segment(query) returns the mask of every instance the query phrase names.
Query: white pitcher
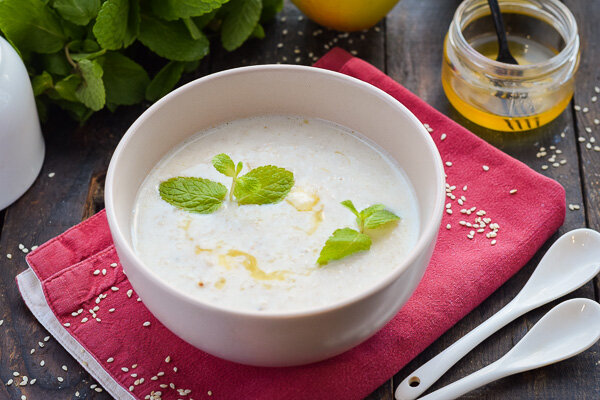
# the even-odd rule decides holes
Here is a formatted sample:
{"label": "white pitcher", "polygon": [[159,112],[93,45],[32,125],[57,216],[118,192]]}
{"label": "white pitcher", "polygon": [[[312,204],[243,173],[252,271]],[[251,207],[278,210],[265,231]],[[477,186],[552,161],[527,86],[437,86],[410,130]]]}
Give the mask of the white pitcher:
{"label": "white pitcher", "polygon": [[40,171],[44,158],[45,148],[31,84],[25,66],[17,53],[7,41],[0,37],[0,210],[4,209],[19,198],[33,183]]}

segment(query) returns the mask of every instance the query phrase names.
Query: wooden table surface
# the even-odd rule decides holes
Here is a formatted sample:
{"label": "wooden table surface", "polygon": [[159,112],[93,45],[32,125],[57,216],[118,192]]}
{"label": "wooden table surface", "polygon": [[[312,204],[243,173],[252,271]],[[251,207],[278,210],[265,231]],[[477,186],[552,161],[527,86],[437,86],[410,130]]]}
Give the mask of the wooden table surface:
{"label": "wooden table surface", "polygon": [[[213,44],[212,53],[201,64],[199,71],[186,77],[188,81],[209,73],[239,66],[275,62],[310,65],[329,48],[337,45],[356,54],[381,69],[435,107],[504,151],[538,171],[560,182],[566,188],[567,204],[581,205],[579,210],[568,210],[563,226],[522,270],[385,384],[370,395],[368,399],[392,399],[395,386],[411,372],[489,317],[512,299],[524,285],[543,254],[558,236],[574,228],[585,227],[600,230],[600,153],[586,147],[578,138],[600,137],[600,127],[592,121],[600,116],[600,102],[593,103],[594,86],[600,86],[600,25],[596,19],[600,14],[600,0],[563,0],[578,20],[582,47],[582,58],[573,102],[556,121],[537,130],[522,134],[504,134],[485,130],[464,119],[449,104],[443,93],[440,80],[443,39],[459,0],[402,0],[384,20],[371,30],[345,35],[323,29],[304,18],[293,5],[287,4],[276,20],[266,26],[266,39],[251,41],[235,53],[227,53]],[[37,380],[35,385],[20,386],[0,384],[0,399],[20,399],[23,394],[30,400],[44,399],[110,399],[106,392],[98,393],[89,387],[95,381],[51,338],[42,349],[38,344],[47,334],[44,328],[34,319],[18,293],[14,277],[26,268],[25,255],[19,249],[20,242],[28,247],[41,244],[103,208],[103,181],[109,160],[120,138],[129,126],[146,109],[147,105],[120,108],[114,113],[103,111],[94,116],[82,128],[62,114],[53,115],[43,127],[47,148],[42,171],[32,187],[23,197],[0,214],[0,319],[5,320],[0,327],[0,381],[7,382],[15,371]],[[600,345],[596,344],[588,351],[564,362],[501,380],[465,395],[463,399],[600,399]],[[492,336],[450,370],[433,388],[442,387],[492,362],[507,352],[556,301],[518,319]],[[552,145],[561,150],[566,163],[557,168],[540,169],[548,161],[536,157],[539,147]],[[568,297],[585,297],[599,300],[600,285],[597,278]],[[575,104],[589,107],[590,112],[575,111]],[[66,379],[61,383],[55,378],[60,375]],[[592,134],[585,131],[586,126],[592,128]]]}

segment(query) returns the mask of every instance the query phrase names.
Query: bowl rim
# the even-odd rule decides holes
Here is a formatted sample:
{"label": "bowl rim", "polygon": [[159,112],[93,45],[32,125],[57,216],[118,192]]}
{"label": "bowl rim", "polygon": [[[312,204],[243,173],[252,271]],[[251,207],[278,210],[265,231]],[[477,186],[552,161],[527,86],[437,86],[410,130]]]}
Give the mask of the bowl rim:
{"label": "bowl rim", "polygon": [[[394,97],[375,86],[353,77],[337,72],[309,66],[278,64],[263,64],[234,68],[210,74],[192,81],[171,92],[159,100],[141,114],[128,129],[119,142],[110,160],[105,183],[105,206],[108,223],[114,243],[119,243],[118,248],[130,260],[154,283],[179,300],[212,312],[224,313],[234,317],[258,318],[264,320],[287,319],[320,315],[355,304],[382,290],[396,280],[422,253],[427,251],[427,247],[436,240],[443,214],[445,199],[445,172],[440,154],[430,134],[424,126],[410,110]],[[423,138],[434,159],[437,190],[434,209],[428,221],[422,222],[422,229],[417,242],[406,257],[401,260],[384,279],[346,299],[314,308],[286,311],[276,310],[270,311],[236,310],[207,302],[177,290],[158,276],[155,272],[148,268],[138,256],[124,236],[114,210],[114,192],[115,168],[130,140],[149,116],[161,110],[162,106],[181,94],[211,80],[222,79],[232,75],[242,74],[255,71],[285,71],[314,74],[320,74],[327,77],[344,81],[361,89],[369,91],[383,100],[391,103],[398,108],[412,121]]]}

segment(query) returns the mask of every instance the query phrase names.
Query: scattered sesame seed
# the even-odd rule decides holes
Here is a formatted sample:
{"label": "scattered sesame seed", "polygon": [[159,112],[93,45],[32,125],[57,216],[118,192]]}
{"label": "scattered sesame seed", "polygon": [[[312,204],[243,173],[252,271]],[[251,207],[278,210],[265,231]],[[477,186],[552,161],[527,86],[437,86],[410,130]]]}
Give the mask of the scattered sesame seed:
{"label": "scattered sesame seed", "polygon": [[106,269],[102,269],[102,271],[101,271],[103,276],[105,276],[107,274],[107,270]]}
{"label": "scattered sesame seed", "polygon": [[599,125],[600,124],[600,120],[596,118],[596,119],[593,120],[593,122],[595,125]]}
{"label": "scattered sesame seed", "polygon": [[489,166],[485,165],[482,166],[482,167],[484,171],[488,171],[489,170]]}
{"label": "scattered sesame seed", "polygon": [[586,141],[585,137],[580,137],[582,136],[578,137],[578,141],[582,143]]}
{"label": "scattered sesame seed", "polygon": [[497,243],[496,239],[493,239],[490,243],[491,245],[495,245]]}
{"label": "scattered sesame seed", "polygon": [[447,134],[445,133],[443,133],[440,138],[441,141],[445,140],[447,136]]}
{"label": "scattered sesame seed", "polygon": [[513,189],[509,191],[510,194],[514,194],[517,193],[517,189]]}
{"label": "scattered sesame seed", "polygon": [[63,324],[65,327],[70,327],[71,324],[68,322]]}
{"label": "scattered sesame seed", "polygon": [[38,342],[39,347],[42,348],[44,347],[44,343],[42,342]]}
{"label": "scattered sesame seed", "polygon": [[450,209],[446,209],[447,214],[452,214],[452,210]]}
{"label": "scattered sesame seed", "polygon": [[142,324],[145,328],[146,327],[150,326],[150,323],[151,322],[147,321]]}
{"label": "scattered sesame seed", "polygon": [[48,342],[50,338],[50,336],[45,336],[47,337],[44,337],[43,341],[46,342]]}
{"label": "scattered sesame seed", "polygon": [[36,378],[32,379],[29,383],[31,385],[36,384],[34,383],[38,380]]}
{"label": "scattered sesame seed", "polygon": [[557,162],[555,162],[551,165],[556,168],[560,166],[561,165]]}
{"label": "scattered sesame seed", "polygon": [[45,361],[43,360],[40,361],[40,366],[44,367],[43,366],[45,365]]}
{"label": "scattered sesame seed", "polygon": [[97,392],[101,392],[104,390],[102,388],[98,387],[97,386],[94,390]]}
{"label": "scattered sesame seed", "polygon": [[79,395],[79,391],[76,391],[75,396],[78,397],[79,397],[80,393]]}
{"label": "scattered sesame seed", "polygon": [[283,48],[284,44],[283,46],[283,43],[278,43],[277,46],[277,48]]}
{"label": "scattered sesame seed", "polygon": [[176,373],[178,370],[178,368],[177,367],[173,367],[173,371]]}
{"label": "scattered sesame seed", "polygon": [[596,86],[595,85],[594,90],[596,93],[600,93],[600,87]]}
{"label": "scattered sesame seed", "polygon": [[20,375],[20,373],[16,371],[14,373],[13,371],[13,376],[16,377]]}
{"label": "scattered sesame seed", "polygon": [[12,254],[8,253],[7,252],[6,256],[8,259],[12,259]]}
{"label": "scattered sesame seed", "polygon": [[60,376],[58,376],[57,379],[59,382],[63,382],[65,380]]}
{"label": "scattered sesame seed", "polygon": [[61,367],[64,371],[68,371],[68,369],[66,365],[62,365],[62,367]]}
{"label": "scattered sesame seed", "polygon": [[159,377],[164,376],[164,372],[162,371],[161,371],[157,373],[158,378]]}
{"label": "scattered sesame seed", "polygon": [[26,395],[21,395],[21,400],[27,400],[27,399]]}
{"label": "scattered sesame seed", "polygon": [[464,185],[462,189],[463,191],[467,191],[467,185]]}
{"label": "scattered sesame seed", "polygon": [[114,268],[117,267],[117,263],[111,263],[110,266]]}
{"label": "scattered sesame seed", "polygon": [[590,143],[586,143],[586,148],[588,149],[592,149],[592,144]]}
{"label": "scattered sesame seed", "polygon": [[130,369],[126,367],[122,367],[121,370],[124,372],[128,372],[129,370]]}
{"label": "scattered sesame seed", "polygon": [[48,175],[49,178],[52,178],[56,175],[55,174],[54,172],[50,172]]}
{"label": "scattered sesame seed", "polygon": [[566,159],[562,159],[559,163],[562,165],[566,164],[567,162],[567,160]]}
{"label": "scattered sesame seed", "polygon": [[446,229],[449,229],[447,230],[451,229],[451,224],[447,224],[446,227]]}
{"label": "scattered sesame seed", "polygon": [[85,316],[81,321],[81,323],[86,323],[88,320],[87,316],[86,318]]}
{"label": "scattered sesame seed", "polygon": [[547,170],[548,169],[548,165],[542,165],[541,168],[543,170]]}
{"label": "scattered sesame seed", "polygon": [[26,376],[21,377],[23,378],[21,383],[18,385],[22,386],[26,386],[28,382],[28,377]]}
{"label": "scattered sesame seed", "polygon": [[115,308],[112,308],[108,310],[110,313],[114,312],[115,310]]}
{"label": "scattered sesame seed", "polygon": [[208,390],[210,391],[207,391],[207,395],[210,396],[212,396],[212,391]]}
{"label": "scattered sesame seed", "polygon": [[108,363],[112,363],[114,360],[114,358],[113,357],[109,357],[106,362]]}
{"label": "scattered sesame seed", "polygon": [[452,166],[452,162],[448,161],[444,164],[447,164],[445,165],[449,167]]}
{"label": "scattered sesame seed", "polygon": [[133,364],[131,367],[131,369],[133,369],[137,368],[138,364]]}
{"label": "scattered sesame seed", "polygon": [[35,350],[33,347],[30,351],[30,354],[34,354]]}
{"label": "scattered sesame seed", "polygon": [[95,270],[94,272],[93,270],[93,275],[95,275],[96,276],[100,274],[100,270]]}
{"label": "scattered sesame seed", "polygon": [[6,384],[6,386],[10,386],[13,382],[13,379],[12,378],[8,380]]}
{"label": "scattered sesame seed", "polygon": [[591,98],[591,102],[594,103],[597,101],[598,97],[596,96],[592,96]]}
{"label": "scattered sesame seed", "polygon": [[132,385],[130,386],[129,387],[129,391],[132,392],[134,391],[134,386]]}
{"label": "scattered sesame seed", "polygon": [[595,150],[593,151],[598,151],[596,152],[600,151],[600,146],[595,145],[593,149]]}
{"label": "scattered sesame seed", "polygon": [[127,292],[127,297],[130,298],[131,298],[132,294],[133,294],[133,290],[131,289],[130,288]]}
{"label": "scattered sesame seed", "polygon": [[575,105],[574,108],[576,111],[580,111],[581,109],[582,108],[578,105]]}
{"label": "scattered sesame seed", "polygon": [[589,112],[589,108],[588,107],[584,107],[582,110],[582,112],[586,113]]}
{"label": "scattered sesame seed", "polygon": [[592,133],[592,129],[589,127],[585,127],[585,131],[588,133]]}
{"label": "scattered sesame seed", "polygon": [[165,362],[168,363],[172,360],[171,359],[170,355],[165,358]]}

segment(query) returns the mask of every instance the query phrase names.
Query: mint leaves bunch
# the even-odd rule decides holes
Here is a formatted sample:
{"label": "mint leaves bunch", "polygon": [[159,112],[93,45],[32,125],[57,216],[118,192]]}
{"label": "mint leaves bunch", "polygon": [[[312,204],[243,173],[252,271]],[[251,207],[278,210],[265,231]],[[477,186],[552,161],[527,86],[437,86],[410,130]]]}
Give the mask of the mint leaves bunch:
{"label": "mint leaves bunch", "polygon": [[331,261],[340,259],[360,251],[365,251],[370,249],[372,242],[371,237],[365,233],[365,229],[375,229],[391,222],[399,220],[401,218],[390,211],[386,210],[384,205],[380,204],[373,205],[359,212],[350,200],[346,200],[340,203],[347,208],[357,217],[356,219],[359,230],[348,228],[337,229],[328,239],[325,244],[320,253],[317,264],[324,265]]}
{"label": "mint leaves bunch", "polygon": [[[232,184],[229,190],[229,200],[233,201],[234,196],[238,204],[242,205],[249,204],[254,204],[258,205],[276,203],[284,199],[294,185],[293,173],[285,169],[271,165],[263,166],[253,169],[243,176],[238,176],[243,168],[242,162],[235,164],[227,154],[219,154],[212,158],[212,163],[216,170],[225,175],[232,178]],[[160,183],[159,188],[159,193],[162,199],[172,205],[185,211],[203,214],[209,214],[218,210],[225,199],[228,191],[225,185],[211,180],[197,177],[176,177]]]}
{"label": "mint leaves bunch", "polygon": [[[272,18],[283,7],[283,0],[14,0],[0,0],[0,32],[19,52],[30,74],[40,117],[44,119],[50,105],[55,105],[65,110],[78,121],[83,122],[95,112],[106,107],[113,110],[122,105],[132,105],[146,100],[155,101],[170,91],[180,80],[183,73],[192,71],[198,67],[199,61],[209,53],[209,38],[218,37],[226,50],[233,51],[251,37],[265,37],[262,24]],[[166,61],[163,66],[151,79],[146,69],[135,57],[141,53],[141,45]]]}

